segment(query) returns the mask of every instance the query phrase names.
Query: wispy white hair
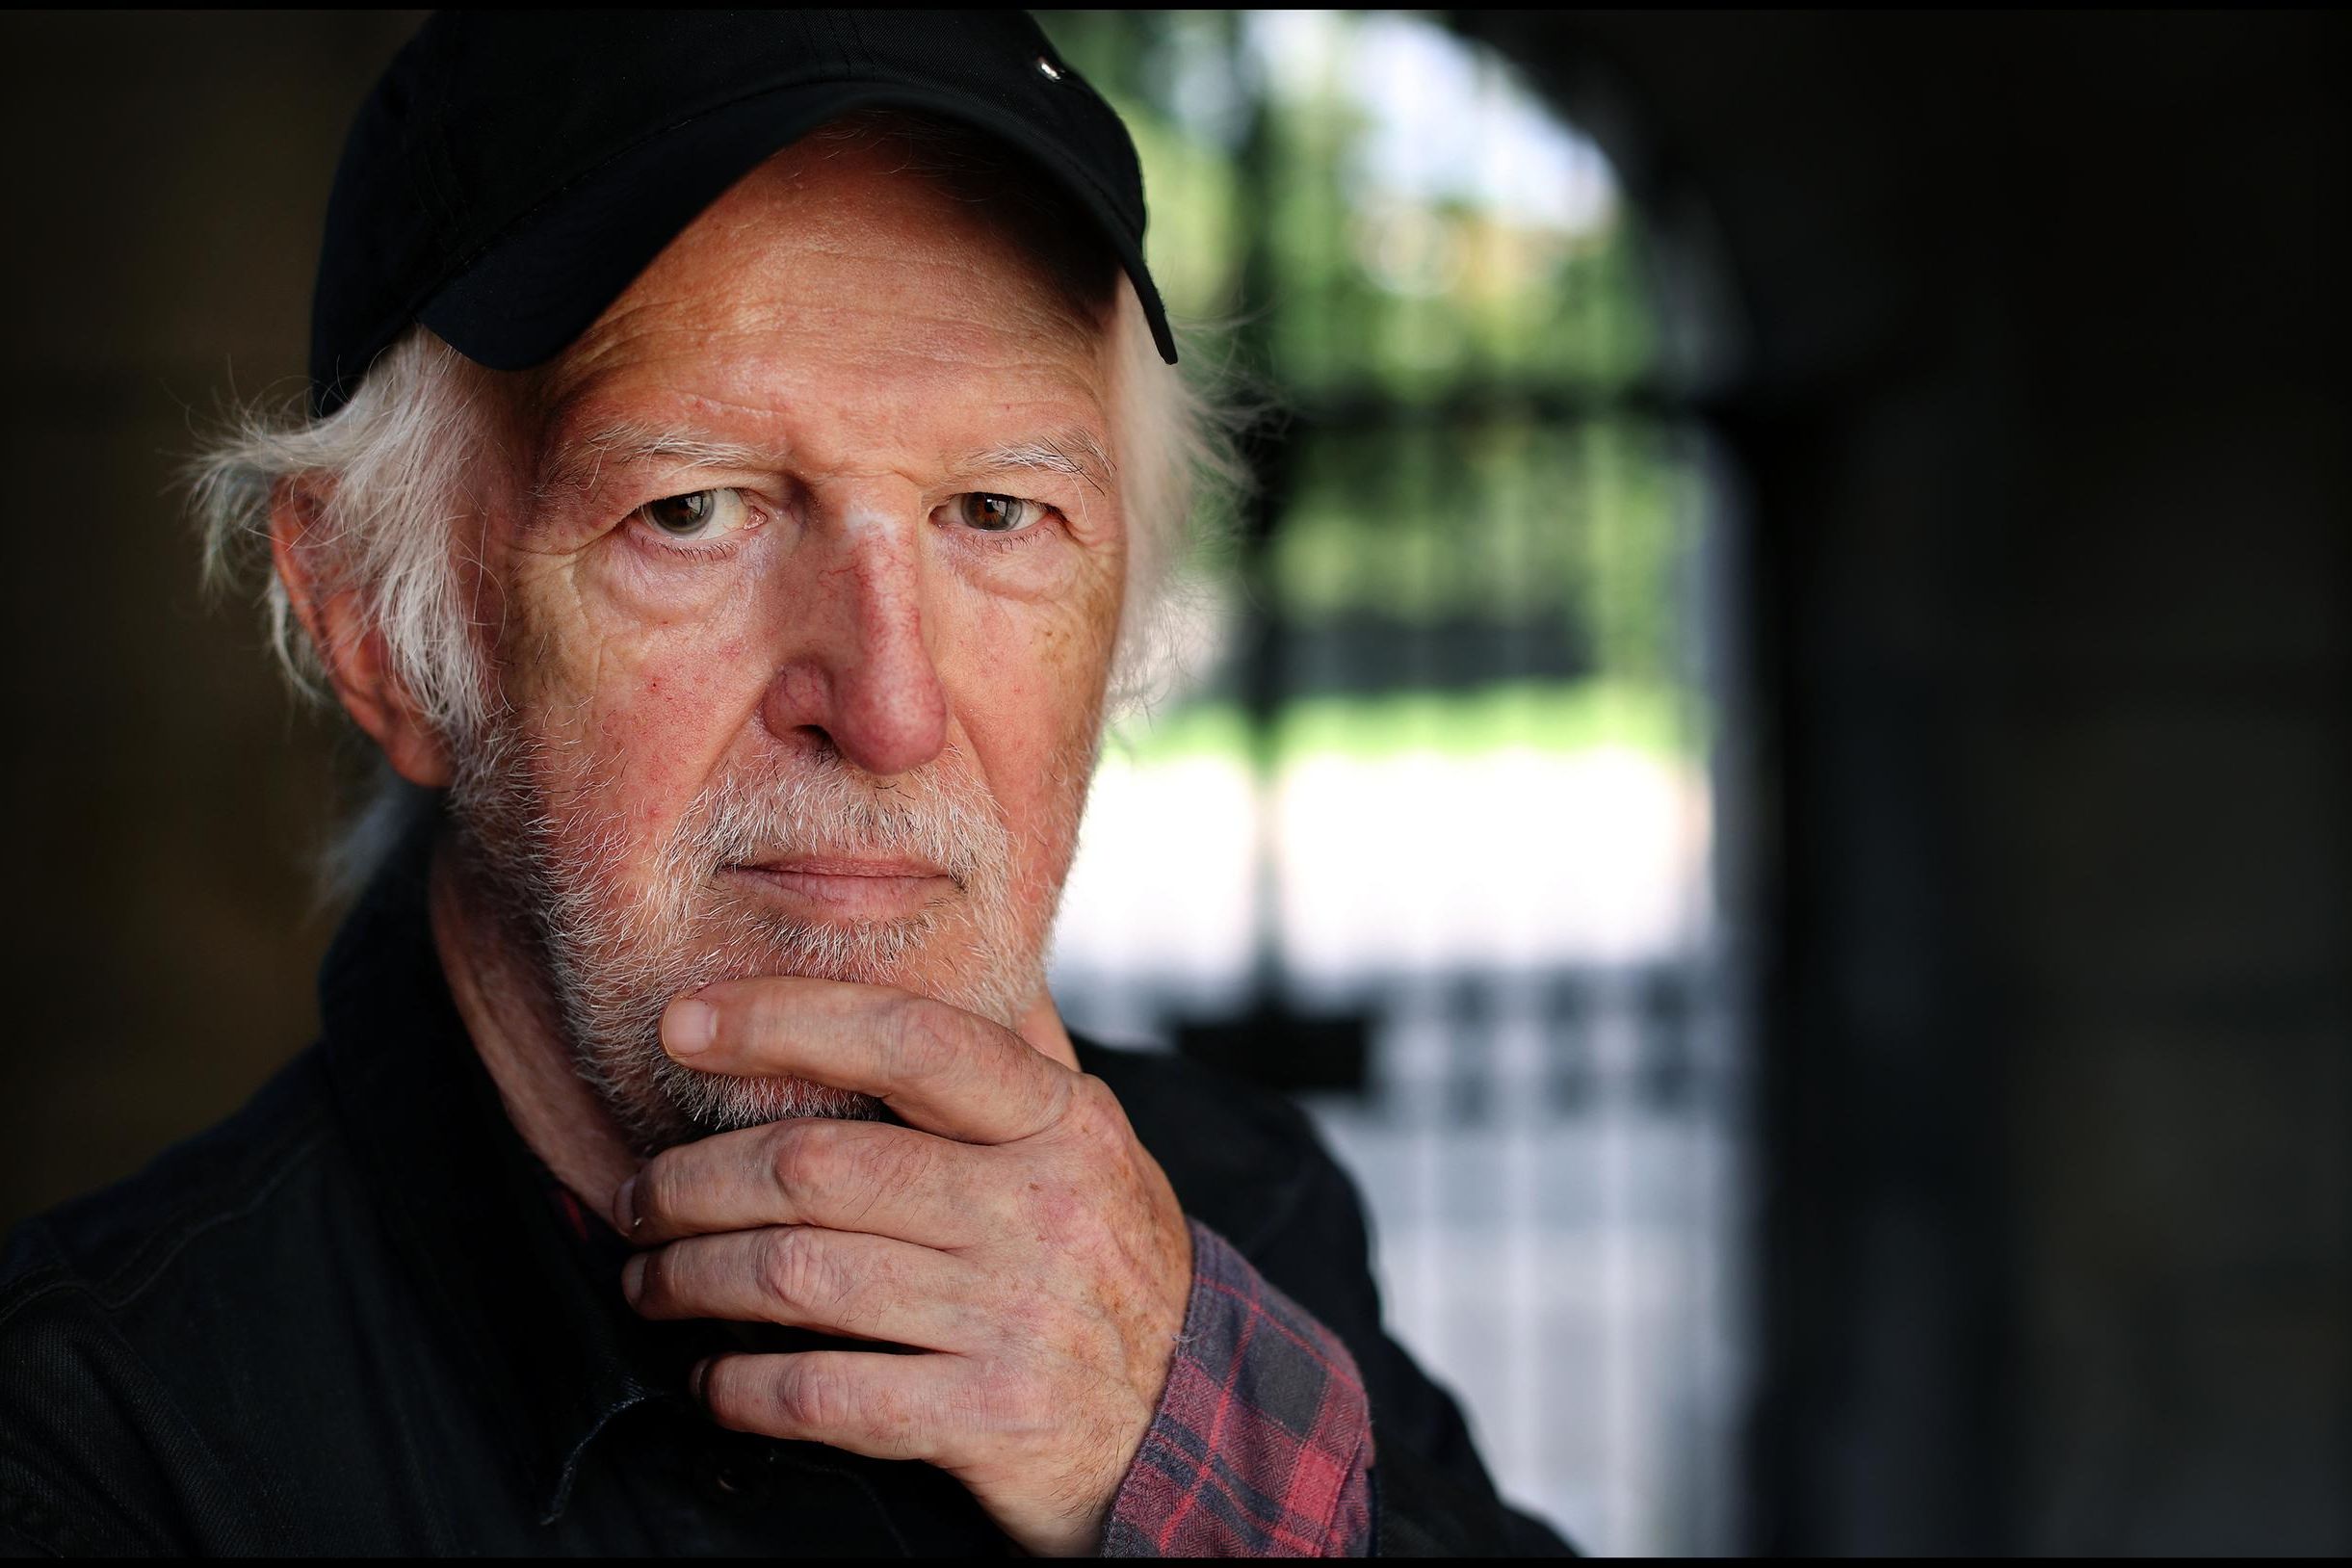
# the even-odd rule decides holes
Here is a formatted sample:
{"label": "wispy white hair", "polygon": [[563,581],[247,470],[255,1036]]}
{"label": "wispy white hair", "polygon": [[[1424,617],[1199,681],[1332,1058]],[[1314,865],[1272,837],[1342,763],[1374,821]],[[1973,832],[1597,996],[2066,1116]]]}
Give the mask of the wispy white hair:
{"label": "wispy white hair", "polygon": [[[256,592],[277,658],[300,693],[322,699],[326,655],[294,614],[286,585],[270,564],[273,508],[298,496],[313,510],[301,543],[320,595],[350,592],[360,605],[359,624],[380,636],[391,673],[454,750],[469,749],[483,732],[496,690],[488,665],[488,633],[464,596],[460,560],[483,502],[510,477],[483,467],[510,460],[498,445],[500,390],[488,376],[426,328],[415,326],[373,365],[348,404],[325,419],[310,419],[305,405],[238,409],[189,465],[208,580]],[[1111,678],[1113,711],[1149,703],[1174,674],[1171,621],[1178,575],[1189,552],[1222,522],[1246,480],[1229,413],[1212,376],[1187,375],[1161,361],[1139,303],[1122,277],[1112,317],[1111,438],[1129,537],[1128,589]],[[374,801],[328,854],[327,877],[340,891],[363,877],[423,801],[390,775]],[[1187,361],[1199,364],[1204,345],[1188,344]]]}
{"label": "wispy white hair", "polygon": [[392,671],[435,731],[459,742],[478,734],[488,701],[479,640],[462,593],[457,553],[480,505],[468,483],[491,452],[495,393],[477,367],[421,326],[412,329],[378,360],[350,402],[326,419],[307,418],[305,405],[237,408],[190,463],[192,509],[201,529],[206,580],[218,588],[256,584],[272,646],[298,692],[323,699],[326,654],[294,614],[287,586],[271,564],[272,513],[278,505],[308,507],[312,514],[298,547],[305,551],[319,599],[349,592],[362,605],[361,624],[380,637]]}
{"label": "wispy white hair", "polygon": [[1183,573],[1191,558],[1223,542],[1251,481],[1237,439],[1248,413],[1224,364],[1215,360],[1218,336],[1205,329],[1181,332],[1181,367],[1163,361],[1137,294],[1121,279],[1113,327],[1112,437],[1128,536],[1127,589],[1118,648],[1113,664],[1111,704],[1113,714],[1150,704],[1180,673],[1174,632],[1188,582]]}

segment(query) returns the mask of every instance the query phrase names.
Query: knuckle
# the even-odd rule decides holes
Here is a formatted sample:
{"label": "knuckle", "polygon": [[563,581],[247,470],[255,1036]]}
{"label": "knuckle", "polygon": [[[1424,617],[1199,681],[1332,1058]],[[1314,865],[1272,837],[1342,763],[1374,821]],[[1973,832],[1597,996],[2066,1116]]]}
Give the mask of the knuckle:
{"label": "knuckle", "polygon": [[771,1134],[768,1158],[770,1175],[777,1187],[787,1194],[808,1190],[823,1185],[824,1152],[819,1131],[829,1124],[813,1121],[790,1121],[776,1124]]}
{"label": "knuckle", "polygon": [[772,1421],[782,1429],[826,1440],[849,1439],[868,1446],[874,1451],[910,1456],[924,1450],[923,1424],[919,1411],[878,1388],[868,1388],[834,1363],[795,1357],[780,1368],[768,1393]]}
{"label": "knuckle", "polygon": [[789,1426],[800,1430],[836,1431],[852,1416],[852,1404],[847,1383],[826,1365],[797,1357],[788,1359],[779,1370],[770,1392],[776,1415]]}
{"label": "knuckle", "polygon": [[1031,1076],[1030,1107],[1027,1115],[1032,1137],[1057,1133],[1068,1123],[1083,1092],[1080,1078],[1065,1071],[1052,1070]]}
{"label": "knuckle", "polygon": [[807,1212],[809,1199],[822,1196],[822,1213],[861,1219],[878,1204],[919,1186],[928,1175],[937,1154],[928,1138],[903,1135],[902,1130],[867,1123],[813,1120],[796,1124],[777,1135],[770,1155],[771,1180],[792,1201],[796,1215]]}
{"label": "knuckle", "polygon": [[1091,1139],[1122,1143],[1133,1135],[1123,1108],[1107,1083],[1093,1074],[1080,1074],[1067,1081],[1066,1096],[1062,1110],[1063,1118]]}
{"label": "knuckle", "polygon": [[760,1258],[762,1286],[769,1295],[781,1302],[805,1306],[822,1300],[827,1270],[820,1247],[814,1244],[813,1233],[797,1227],[780,1227],[767,1233]]}

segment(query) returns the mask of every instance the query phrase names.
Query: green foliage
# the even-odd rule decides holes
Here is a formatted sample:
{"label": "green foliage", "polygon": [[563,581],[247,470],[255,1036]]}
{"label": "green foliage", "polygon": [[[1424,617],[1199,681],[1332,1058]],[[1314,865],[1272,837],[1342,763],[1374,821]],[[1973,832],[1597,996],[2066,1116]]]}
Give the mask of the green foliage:
{"label": "green foliage", "polygon": [[[1240,320],[1247,362],[1297,419],[1290,480],[1262,558],[1244,562],[1241,592],[1297,639],[1342,624],[1392,624],[1400,639],[1438,625],[1545,629],[1577,667],[1552,671],[1547,744],[1586,744],[1603,731],[1560,713],[1625,713],[1628,691],[1655,708],[1680,690],[1692,480],[1668,431],[1626,406],[1651,371],[1658,334],[1644,281],[1640,236],[1625,203],[1607,199],[1573,222],[1488,194],[1472,179],[1419,183],[1378,167],[1383,102],[1367,95],[1366,51],[1404,41],[1475,77],[1482,95],[1520,93],[1499,65],[1433,25],[1332,13],[1286,29],[1256,13],[1040,12],[1055,45],[1126,118],[1145,169],[1153,274],[1177,316]],[[1300,692],[1276,719],[1281,733],[1377,748],[1365,725],[1429,719],[1412,704],[1454,704],[1470,717],[1439,726],[1450,736],[1496,733],[1459,694],[1355,700],[1343,720]],[[1236,712],[1203,704],[1162,721],[1171,736],[1246,743]],[[1643,721],[1634,728],[1656,744],[1692,744],[1692,723]],[[1503,666],[1487,672],[1494,690],[1526,693],[1533,687]]]}
{"label": "green foliage", "polygon": [[[1232,12],[1038,12],[1058,49],[1121,114],[1139,148],[1151,211],[1148,255],[1163,294],[1179,314],[1219,316],[1238,306],[1266,316],[1271,378],[1291,393],[1380,392],[1410,399],[1444,396],[1464,386],[1617,389],[1639,381],[1649,367],[1656,334],[1640,280],[1638,236],[1621,205],[1593,232],[1575,233],[1454,196],[1418,201],[1369,187],[1359,166],[1367,139],[1368,110],[1349,91],[1348,26],[1338,27],[1326,58],[1279,73],[1253,57],[1243,21]],[[1220,80],[1225,114],[1183,103],[1186,84]],[[1251,247],[1263,247],[1264,298],[1236,298]]]}
{"label": "green foliage", "polygon": [[[1517,748],[1555,753],[1621,749],[1660,756],[1687,754],[1701,743],[1689,705],[1672,688],[1595,678],[1571,684],[1509,681],[1465,693],[1398,692],[1372,697],[1306,697],[1287,704],[1273,733],[1270,758],[1277,771],[1287,763],[1334,754],[1373,762],[1413,754],[1469,758]],[[1200,758],[1246,759],[1254,750],[1249,718],[1237,703],[1215,700],[1193,703],[1148,725],[1113,734],[1110,753],[1142,767]]]}
{"label": "green foliage", "polygon": [[1301,453],[1298,486],[1269,547],[1270,587],[1289,622],[1305,627],[1365,610],[1411,625],[1473,618],[1507,625],[1563,616],[1581,630],[1597,673],[1664,682],[1677,674],[1682,523],[1691,504],[1686,475],[1664,430],[1628,417],[1551,424],[1523,417],[1485,419],[1457,429],[1436,426],[1326,434]]}

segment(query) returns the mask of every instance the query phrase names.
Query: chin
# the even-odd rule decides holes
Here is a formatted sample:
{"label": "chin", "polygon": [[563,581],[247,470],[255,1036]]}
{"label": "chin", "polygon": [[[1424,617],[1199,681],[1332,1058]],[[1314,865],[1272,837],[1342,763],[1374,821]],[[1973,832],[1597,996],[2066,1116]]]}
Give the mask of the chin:
{"label": "chin", "polygon": [[674,1143],[787,1119],[811,1117],[850,1120],[895,1120],[882,1101],[871,1095],[834,1088],[796,1077],[751,1078],[694,1072],[666,1058],[654,1070],[662,1092],[673,1110],[682,1135],[669,1140]]}
{"label": "chin", "polygon": [[640,1155],[720,1133],[794,1117],[895,1120],[879,1098],[794,1077],[757,1078],[697,1071],[671,1058],[659,1044],[659,1020],[671,1000],[717,981],[768,976],[811,978],[875,985],[930,997],[1012,1029],[1043,985],[1040,961],[989,949],[964,922],[933,913],[915,920],[878,924],[797,924],[782,929],[738,910],[686,953],[637,954],[588,974],[575,954],[558,988],[577,1067]]}

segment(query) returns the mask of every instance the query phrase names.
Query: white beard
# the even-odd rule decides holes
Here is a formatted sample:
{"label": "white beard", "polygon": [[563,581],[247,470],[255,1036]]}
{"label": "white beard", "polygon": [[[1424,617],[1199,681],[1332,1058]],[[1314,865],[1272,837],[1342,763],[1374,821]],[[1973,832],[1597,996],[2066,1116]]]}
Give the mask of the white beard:
{"label": "white beard", "polygon": [[[694,1071],[671,1059],[659,1044],[659,1021],[670,1001],[719,980],[763,975],[810,977],[901,986],[1012,1027],[1041,988],[1052,898],[1025,924],[1008,834],[991,796],[954,750],[882,788],[829,750],[797,761],[778,778],[727,773],[695,799],[639,884],[627,873],[631,853],[620,812],[599,804],[605,777],[570,778],[556,750],[501,724],[487,745],[470,746],[451,796],[466,852],[507,932],[528,946],[576,1071],[594,1090],[640,1155],[714,1133],[792,1116],[881,1117],[878,1099],[793,1078],[750,1078]],[[721,869],[787,854],[914,858],[944,868],[957,889],[912,916],[887,921],[799,922],[719,878]]]}

